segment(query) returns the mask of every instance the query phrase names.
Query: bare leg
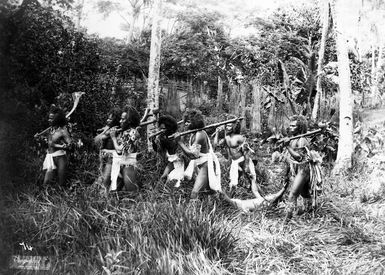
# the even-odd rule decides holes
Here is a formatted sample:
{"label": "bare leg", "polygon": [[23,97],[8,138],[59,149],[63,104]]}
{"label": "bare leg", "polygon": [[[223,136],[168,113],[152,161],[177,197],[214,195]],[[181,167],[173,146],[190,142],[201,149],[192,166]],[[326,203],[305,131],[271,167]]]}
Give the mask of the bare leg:
{"label": "bare leg", "polygon": [[196,199],[198,197],[198,193],[203,189],[205,189],[209,187],[208,176],[208,166],[207,162],[203,164],[199,170],[198,174],[195,181],[194,186],[192,190],[190,198],[192,199]]}
{"label": "bare leg", "polygon": [[309,175],[303,169],[299,169],[298,173],[297,174],[294,179],[294,181],[289,194],[287,207],[286,210],[286,220],[287,220],[291,219],[295,210],[297,206],[297,200],[298,196],[302,193],[302,191],[306,184],[309,180]]}
{"label": "bare leg", "polygon": [[111,182],[111,177],[112,163],[106,163],[104,166],[102,177],[102,183],[105,188],[108,188],[110,186]]}
{"label": "bare leg", "polygon": [[54,174],[54,170],[46,170],[46,171],[44,179],[44,184],[48,184],[51,180],[52,181]]}
{"label": "bare leg", "polygon": [[301,194],[301,196],[303,197],[304,209],[302,209],[306,212],[310,212],[312,209],[312,201],[310,189],[310,183],[308,180],[307,182],[303,188]]}
{"label": "bare leg", "polygon": [[58,180],[59,186],[60,186],[64,187],[65,185],[67,165],[67,156],[65,155],[62,156],[54,157],[54,160],[56,164],[58,173]]}
{"label": "bare leg", "polygon": [[136,171],[135,167],[131,166],[126,166],[125,168],[124,166],[122,172],[124,184],[123,190],[128,191],[138,191],[138,187],[136,183]]}

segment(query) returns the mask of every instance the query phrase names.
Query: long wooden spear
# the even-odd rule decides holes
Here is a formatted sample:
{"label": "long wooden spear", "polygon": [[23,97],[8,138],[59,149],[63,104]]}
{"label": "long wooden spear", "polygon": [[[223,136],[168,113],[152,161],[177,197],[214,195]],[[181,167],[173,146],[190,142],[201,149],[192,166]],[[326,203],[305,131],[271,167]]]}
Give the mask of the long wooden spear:
{"label": "long wooden spear", "polygon": [[[312,136],[317,134],[323,131],[328,129],[327,127],[329,126],[330,122],[326,123],[319,124],[319,127],[321,128],[311,131],[310,131],[306,133],[300,134],[289,138],[290,141],[296,139],[304,137]],[[281,139],[277,142],[279,143],[283,142],[283,139]]]}
{"label": "long wooden spear", "polygon": [[[166,132],[166,130],[164,129],[162,130],[161,130],[157,132],[156,132],[148,137],[149,139],[157,136]],[[185,121],[183,120],[179,121],[176,123],[179,125],[183,123]]]}
{"label": "long wooden spear", "polygon": [[[209,125],[206,126],[198,129],[189,130],[184,132],[178,133],[179,136],[182,136],[194,133],[199,131],[208,129],[213,128],[215,128],[224,125],[236,122],[236,121],[244,119],[244,117],[238,117],[240,118],[236,118],[221,122],[216,123]],[[168,136],[168,138],[174,138],[176,134],[172,134],[174,135]]]}

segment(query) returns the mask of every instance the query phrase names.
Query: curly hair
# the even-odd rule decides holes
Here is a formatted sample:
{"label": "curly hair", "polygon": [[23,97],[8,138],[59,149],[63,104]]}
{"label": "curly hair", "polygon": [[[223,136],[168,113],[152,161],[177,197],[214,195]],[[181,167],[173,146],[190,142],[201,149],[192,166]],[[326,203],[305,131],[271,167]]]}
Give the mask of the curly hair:
{"label": "curly hair", "polygon": [[202,114],[199,110],[193,109],[187,109],[183,116],[183,118],[184,122],[188,121],[192,124],[189,127],[189,129],[197,129],[202,128],[205,126],[204,119]]}
{"label": "curly hair", "polygon": [[139,126],[140,124],[140,116],[139,114],[134,107],[128,106],[123,109],[123,113],[125,113],[127,114],[127,118],[122,127],[123,130],[126,130],[130,128],[135,128]]}
{"label": "curly hair", "polygon": [[308,132],[307,131],[308,127],[308,123],[306,117],[302,115],[295,115],[290,118],[290,121],[297,121],[298,130],[300,134]]}
{"label": "curly hair", "polygon": [[164,124],[166,129],[166,135],[171,135],[175,133],[178,129],[178,125],[176,119],[170,115],[164,115],[160,117],[159,116],[158,125]]}
{"label": "curly hair", "polygon": [[[241,125],[240,120],[238,120],[232,123],[232,133],[235,134],[240,134],[241,130]],[[227,116],[226,120],[235,119],[238,117],[232,114]]]}
{"label": "curly hair", "polygon": [[50,109],[49,114],[53,114],[54,116],[53,120],[52,121],[52,126],[64,127],[67,123],[67,119],[65,114],[63,110],[58,107],[57,107],[54,105],[52,105]]}
{"label": "curly hair", "polygon": [[108,118],[111,114],[112,118],[111,127],[118,126],[119,126],[120,116],[122,112],[118,109],[117,108],[113,108],[108,114]]}

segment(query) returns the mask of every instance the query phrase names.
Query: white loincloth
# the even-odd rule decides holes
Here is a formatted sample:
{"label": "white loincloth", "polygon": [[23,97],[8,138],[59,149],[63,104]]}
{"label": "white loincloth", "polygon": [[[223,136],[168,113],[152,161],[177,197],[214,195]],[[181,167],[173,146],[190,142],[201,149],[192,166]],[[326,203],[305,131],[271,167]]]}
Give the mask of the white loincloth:
{"label": "white loincloth", "polygon": [[[234,186],[238,185],[239,175],[239,171],[243,171],[242,170],[240,166],[240,163],[244,161],[245,159],[245,157],[243,156],[235,160],[233,159],[231,163],[230,170],[230,188],[234,187]],[[254,164],[251,158],[249,158],[249,166],[250,174],[255,178],[256,178],[256,174]]]}
{"label": "white loincloth", "polygon": [[55,169],[56,169],[56,164],[55,166],[53,158],[56,157],[64,155],[66,155],[66,151],[62,150],[59,150],[52,153],[47,153],[43,163],[43,170],[46,170],[51,171]]}
{"label": "white loincloth", "polygon": [[[193,175],[195,169],[200,165],[206,162],[208,163],[208,168],[209,186],[211,190],[217,191],[221,191],[221,174],[219,162],[217,157],[214,152],[209,138],[205,131],[209,145],[209,153],[199,153],[199,158],[190,160],[189,164],[185,171],[184,175],[187,179],[191,179]],[[194,152],[197,148],[196,144],[191,146],[191,138],[190,141],[190,149]]]}
{"label": "white loincloth", "polygon": [[182,180],[183,180],[184,176],[184,163],[182,159],[176,154],[171,155],[166,152],[166,155],[169,162],[173,164],[174,169],[168,174],[167,181],[175,180],[177,181],[175,185],[175,187],[179,187]]}
{"label": "white loincloth", "polygon": [[113,158],[111,172],[111,180],[110,191],[113,191],[117,189],[117,180],[120,174],[120,170],[121,166],[132,166],[136,167],[137,165],[137,153],[133,153],[126,155],[118,155],[115,150],[115,152],[113,152]]}

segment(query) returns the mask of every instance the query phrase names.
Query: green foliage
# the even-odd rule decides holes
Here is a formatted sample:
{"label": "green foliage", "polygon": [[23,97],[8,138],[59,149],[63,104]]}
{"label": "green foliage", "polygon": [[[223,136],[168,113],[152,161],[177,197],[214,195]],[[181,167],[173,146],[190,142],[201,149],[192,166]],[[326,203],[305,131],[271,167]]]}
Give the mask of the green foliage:
{"label": "green foliage", "polygon": [[190,78],[203,80],[208,79],[216,79],[220,60],[219,59],[218,51],[226,45],[227,39],[223,27],[220,23],[220,15],[216,13],[210,13],[199,10],[197,11],[194,10],[186,12],[180,13],[178,17],[178,28],[176,33],[164,38],[162,46],[162,71],[165,76],[186,79]]}

